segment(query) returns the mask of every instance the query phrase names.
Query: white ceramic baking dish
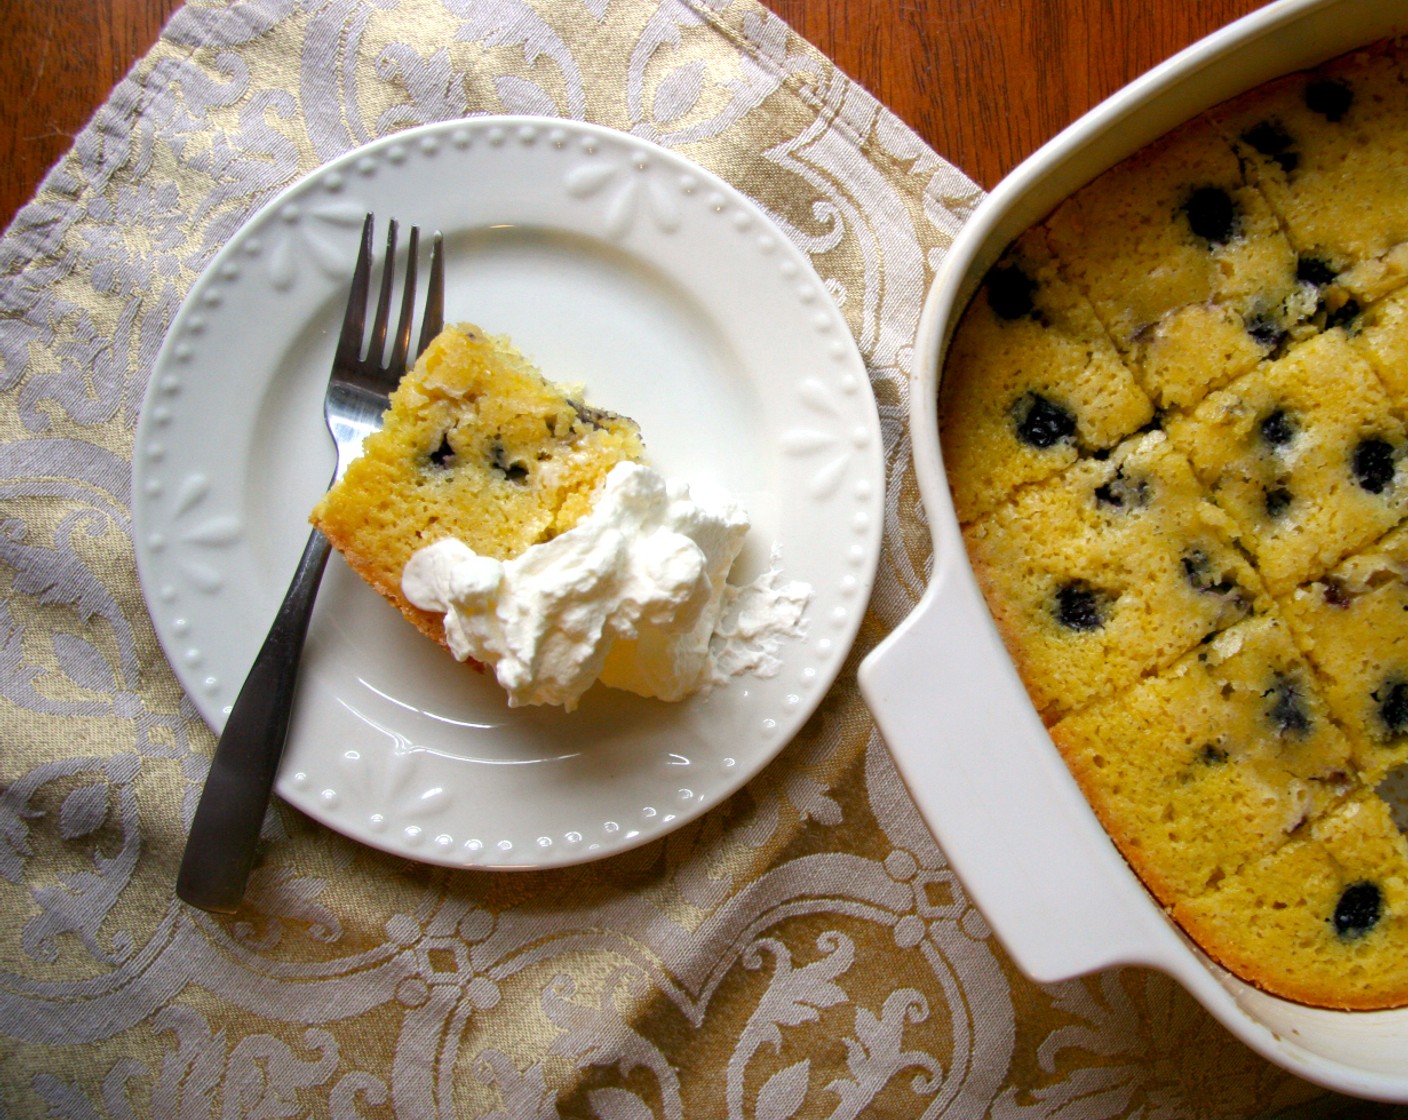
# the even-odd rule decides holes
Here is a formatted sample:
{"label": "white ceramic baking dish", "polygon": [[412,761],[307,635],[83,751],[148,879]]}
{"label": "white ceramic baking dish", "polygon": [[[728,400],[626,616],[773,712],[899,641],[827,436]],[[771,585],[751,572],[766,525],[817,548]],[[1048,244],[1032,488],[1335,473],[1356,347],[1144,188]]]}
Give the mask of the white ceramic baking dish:
{"label": "white ceramic baking dish", "polygon": [[1316,64],[1361,44],[1408,30],[1408,0],[1278,0],[1174,56],[1094,109],[1026,160],[983,201],[955,241],[930,291],[920,323],[912,373],[910,425],[917,478],[931,526],[935,554],[932,580],[916,610],[861,664],[860,685],[916,803],[958,875],[1020,968],[1037,981],[1055,981],[1118,965],[1148,966],[1171,974],[1238,1037],[1277,1064],[1326,1087],[1374,1099],[1408,1102],[1408,1011],[1340,1012],[1309,1008],[1268,995],[1232,977],[1201,954],[1152,900],[1102,830],[1034,712],[1001,643],[971,573],[944,474],[938,437],[937,384],[949,336],[968,299],[1008,242],[1088,180],[1196,113],[1274,77]]}

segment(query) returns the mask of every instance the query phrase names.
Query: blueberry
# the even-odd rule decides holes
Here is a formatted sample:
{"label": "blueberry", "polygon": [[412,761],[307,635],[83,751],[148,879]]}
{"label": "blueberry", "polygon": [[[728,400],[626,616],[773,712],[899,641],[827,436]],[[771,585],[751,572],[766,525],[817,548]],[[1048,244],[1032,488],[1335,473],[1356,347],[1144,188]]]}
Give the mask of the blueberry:
{"label": "blueberry", "polygon": [[439,468],[445,467],[448,461],[454,457],[454,452],[448,439],[448,433],[443,433],[439,446],[429,454],[428,458],[431,464]]}
{"label": "blueberry", "polygon": [[1290,334],[1275,315],[1263,311],[1247,317],[1244,321],[1245,328],[1251,336],[1268,354],[1277,355]]}
{"label": "blueberry", "polygon": [[1183,204],[1183,210],[1194,234],[1213,244],[1225,243],[1233,237],[1238,228],[1238,217],[1236,207],[1231,197],[1221,188],[1208,186],[1195,189]]}
{"label": "blueberry", "polygon": [[1063,585],[1057,590],[1053,612],[1058,622],[1068,629],[1078,632],[1091,632],[1101,629],[1104,624],[1103,596],[1099,591],[1082,581],[1077,581]]}
{"label": "blueberry", "polygon": [[612,413],[607,410],[594,407],[570,398],[567,403],[571,406],[579,418],[584,421],[594,429],[600,430],[606,428],[612,420],[617,419],[616,414]]}
{"label": "blueberry", "polygon": [[1013,410],[1017,436],[1022,442],[1039,449],[1047,449],[1062,441],[1073,438],[1076,428],[1075,417],[1070,411],[1038,393],[1030,392],[1018,401]]}
{"label": "blueberry", "polygon": [[1293,501],[1293,495],[1289,489],[1282,487],[1278,487],[1265,491],[1265,509],[1268,516],[1273,519],[1278,519],[1284,516]]}
{"label": "blueberry", "polygon": [[496,440],[492,445],[490,451],[490,458],[491,466],[509,481],[515,483],[521,483],[526,480],[528,473],[528,468],[519,461],[510,461],[507,456],[507,451],[501,442]]}
{"label": "blueberry", "polygon": [[1331,123],[1338,123],[1348,111],[1353,102],[1354,96],[1349,86],[1339,81],[1327,80],[1317,80],[1311,82],[1305,89],[1304,100],[1307,107],[1312,111],[1322,116]]}
{"label": "blueberry", "polygon": [[1299,281],[1311,284],[1317,288],[1323,288],[1335,280],[1337,273],[1327,262],[1320,258],[1311,256],[1300,256],[1297,261],[1296,276]]}
{"label": "blueberry", "polygon": [[1362,440],[1355,448],[1352,455],[1352,468],[1354,476],[1361,488],[1372,494],[1382,493],[1393,480],[1395,472],[1395,457],[1393,445],[1381,438],[1372,437]]}
{"label": "blueberry", "polygon": [[1299,162],[1299,154],[1294,149],[1294,141],[1277,122],[1270,121],[1262,121],[1243,134],[1242,139],[1252,146],[1258,153],[1269,158],[1288,174],[1296,169]]}
{"label": "blueberry", "polygon": [[986,278],[988,303],[993,312],[1003,319],[1013,321],[1033,314],[1036,309],[1033,298],[1037,282],[1015,265],[1007,264],[994,267]]}
{"label": "blueberry", "polygon": [[1382,916],[1383,900],[1380,888],[1372,882],[1360,881],[1349,886],[1342,892],[1334,912],[1332,920],[1335,932],[1341,939],[1352,940],[1363,936],[1375,926]]}
{"label": "blueberry", "polygon": [[1194,550],[1184,555],[1181,559],[1181,564],[1186,580],[1197,590],[1207,590],[1210,586],[1209,559],[1204,551]]}
{"label": "blueberry", "polygon": [[1322,596],[1327,605],[1343,609],[1348,607],[1352,603],[1353,598],[1340,581],[1332,578],[1327,578],[1323,585]]}
{"label": "blueberry", "polygon": [[1337,327],[1348,327],[1357,319],[1362,309],[1356,300],[1348,299],[1340,306],[1327,314],[1325,325],[1326,329],[1331,329]]}
{"label": "blueberry", "polygon": [[1279,733],[1298,736],[1306,734],[1310,730],[1312,721],[1304,706],[1301,690],[1298,684],[1287,676],[1278,675],[1272,688],[1265,694],[1273,698],[1268,714]]}
{"label": "blueberry", "polygon": [[1280,447],[1290,443],[1296,433],[1296,425],[1284,409],[1277,408],[1262,419],[1259,428],[1261,439],[1273,447]]}
{"label": "blueberry", "polygon": [[1113,477],[1095,488],[1094,497],[1098,505],[1126,512],[1146,506],[1149,501],[1149,485],[1146,479],[1132,479],[1125,476],[1122,468],[1117,468]]}
{"label": "blueberry", "polygon": [[1401,681],[1388,681],[1378,690],[1371,694],[1373,699],[1377,702],[1379,714],[1390,735],[1397,736],[1408,732],[1408,685]]}
{"label": "blueberry", "polygon": [[1219,765],[1226,762],[1229,757],[1228,752],[1212,743],[1205,743],[1201,749],[1198,756],[1201,762],[1207,765]]}
{"label": "blueberry", "polygon": [[1186,580],[1195,590],[1205,593],[1221,595],[1235,594],[1240,596],[1240,589],[1234,578],[1214,573],[1210,559],[1202,549],[1194,549],[1181,556],[1181,565]]}

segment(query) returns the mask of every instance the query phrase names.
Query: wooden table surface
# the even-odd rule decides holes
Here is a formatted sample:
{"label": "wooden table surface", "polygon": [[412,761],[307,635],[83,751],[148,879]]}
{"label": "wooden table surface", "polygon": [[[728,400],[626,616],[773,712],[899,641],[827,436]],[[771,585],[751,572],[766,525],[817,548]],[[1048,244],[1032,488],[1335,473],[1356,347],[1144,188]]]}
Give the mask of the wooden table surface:
{"label": "wooden table surface", "polygon": [[[1129,80],[1203,35],[1261,5],[1259,0],[762,0],[907,122],[938,152],[988,188],[1055,132]],[[149,48],[180,0],[0,0],[0,106],[0,228],[5,226],[134,61]]]}

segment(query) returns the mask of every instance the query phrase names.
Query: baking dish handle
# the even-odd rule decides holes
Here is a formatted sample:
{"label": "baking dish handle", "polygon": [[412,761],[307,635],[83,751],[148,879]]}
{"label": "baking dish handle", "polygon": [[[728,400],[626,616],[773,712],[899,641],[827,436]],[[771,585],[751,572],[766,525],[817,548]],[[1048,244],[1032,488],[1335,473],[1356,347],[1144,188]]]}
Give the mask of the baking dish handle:
{"label": "baking dish handle", "polygon": [[1117,964],[1146,964],[1162,968],[1177,951],[1176,933],[1128,868],[1092,813],[1030,703],[981,598],[966,560],[941,566],[920,605],[861,663],[860,687],[916,805],[966,889],[1019,967],[1036,981],[1056,981]]}

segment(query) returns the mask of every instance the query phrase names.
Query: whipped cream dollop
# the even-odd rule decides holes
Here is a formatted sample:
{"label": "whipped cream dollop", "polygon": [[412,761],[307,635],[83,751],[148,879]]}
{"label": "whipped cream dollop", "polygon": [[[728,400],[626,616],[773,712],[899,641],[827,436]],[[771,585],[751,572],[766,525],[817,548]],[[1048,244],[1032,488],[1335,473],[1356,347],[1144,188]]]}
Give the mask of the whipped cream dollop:
{"label": "whipped cream dollop", "polygon": [[783,636],[800,633],[809,589],[802,583],[782,584],[773,570],[745,589],[731,587],[726,580],[750,526],[747,512],[727,496],[692,494],[689,486],[636,463],[621,463],[610,471],[590,513],[571,529],[504,562],[477,554],[458,539],[444,539],[415,552],[403,571],[402,592],[419,608],[443,613],[447,641],[454,656],[490,666],[512,705],[557,704],[571,711],[595,680],[645,696],[675,701],[743,671],[765,674],[776,671],[776,651]]}

